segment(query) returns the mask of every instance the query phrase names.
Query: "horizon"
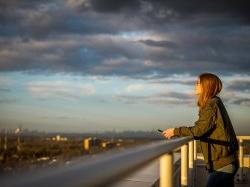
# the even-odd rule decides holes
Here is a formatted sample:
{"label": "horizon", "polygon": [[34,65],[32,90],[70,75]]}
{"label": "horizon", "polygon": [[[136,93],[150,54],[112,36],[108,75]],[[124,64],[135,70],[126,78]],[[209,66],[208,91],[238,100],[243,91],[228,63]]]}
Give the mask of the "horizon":
{"label": "horizon", "polygon": [[201,2],[194,0],[187,2],[175,1],[129,0],[125,1],[95,0],[33,1],[25,0],[2,2],[0,8],[0,129],[9,128],[13,129],[21,126],[25,128],[51,132],[55,131],[72,132],[96,131],[103,132],[115,129],[116,131],[165,129],[170,127],[191,126],[198,118],[198,110],[194,93],[194,86],[198,75],[204,72],[216,73],[221,79],[224,86],[220,96],[225,105],[237,134],[250,134],[249,126],[250,118],[250,52],[250,24],[249,20],[250,14],[243,1],[233,1],[229,3],[224,0],[214,3],[209,1]]}

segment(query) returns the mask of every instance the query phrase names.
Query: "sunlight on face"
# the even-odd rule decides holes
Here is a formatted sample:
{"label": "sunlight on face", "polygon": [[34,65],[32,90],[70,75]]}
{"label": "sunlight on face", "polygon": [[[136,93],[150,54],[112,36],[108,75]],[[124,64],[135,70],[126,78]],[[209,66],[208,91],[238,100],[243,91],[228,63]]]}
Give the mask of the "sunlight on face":
{"label": "sunlight on face", "polygon": [[201,93],[200,80],[198,79],[195,85],[195,94],[198,95]]}

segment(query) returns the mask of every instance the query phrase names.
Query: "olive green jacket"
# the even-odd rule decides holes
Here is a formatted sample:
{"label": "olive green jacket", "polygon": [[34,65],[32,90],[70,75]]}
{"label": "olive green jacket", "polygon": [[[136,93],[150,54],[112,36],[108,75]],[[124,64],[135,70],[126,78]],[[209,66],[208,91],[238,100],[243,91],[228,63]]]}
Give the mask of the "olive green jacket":
{"label": "olive green jacket", "polygon": [[232,163],[236,162],[238,165],[238,144],[237,140],[231,121],[225,108],[220,98],[216,96],[216,97],[209,99],[205,107],[199,110],[199,119],[196,121],[194,126],[188,127],[180,127],[174,129],[174,135],[179,136],[192,136],[196,139],[199,139],[205,162],[208,170],[213,171]]}

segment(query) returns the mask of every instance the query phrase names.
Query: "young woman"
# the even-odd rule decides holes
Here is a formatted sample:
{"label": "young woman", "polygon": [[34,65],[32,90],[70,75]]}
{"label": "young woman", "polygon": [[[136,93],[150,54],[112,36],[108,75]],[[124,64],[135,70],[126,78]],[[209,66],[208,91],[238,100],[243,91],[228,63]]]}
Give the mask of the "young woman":
{"label": "young woman", "polygon": [[164,130],[163,133],[164,136],[169,139],[173,136],[192,136],[196,139],[200,140],[201,151],[202,151],[206,165],[206,167],[209,173],[206,186],[209,187],[224,187],[222,186],[230,187],[234,187],[234,176],[239,166],[238,157],[238,144],[237,140],[231,121],[225,108],[221,100],[218,96],[222,88],[222,83],[220,79],[215,75],[210,73],[202,73],[198,78],[195,88],[195,93],[198,98],[197,104],[199,108],[199,117],[194,126],[186,127],[172,128]]}

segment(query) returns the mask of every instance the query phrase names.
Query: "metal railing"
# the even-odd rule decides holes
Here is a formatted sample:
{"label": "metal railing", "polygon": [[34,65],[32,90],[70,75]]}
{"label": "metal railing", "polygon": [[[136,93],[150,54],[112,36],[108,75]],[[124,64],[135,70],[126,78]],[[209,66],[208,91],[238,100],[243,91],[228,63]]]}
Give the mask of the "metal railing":
{"label": "metal railing", "polygon": [[[160,158],[160,187],[173,187],[173,151],[181,147],[181,182],[182,186],[187,186],[188,178],[188,167],[194,168],[193,165],[193,159],[196,158],[193,147],[194,143],[191,137],[184,137],[167,140],[162,140],[145,145],[136,146],[120,152],[110,151],[104,154],[96,155],[96,157],[83,162],[82,161],[78,161],[73,164],[64,166],[57,168],[49,168],[20,176],[18,176],[0,179],[1,187],[53,187],[57,186],[62,187],[79,187],[102,186],[106,186],[118,181],[123,177],[139,169],[155,159]],[[188,162],[188,155],[192,155],[189,158],[189,165]],[[191,151],[188,152],[188,146]]]}
{"label": "metal railing", "polygon": [[[77,161],[72,164],[56,168],[49,168],[20,176],[4,178],[0,179],[0,187],[52,187],[56,186],[63,187],[81,187],[102,186],[106,186],[118,181],[129,174],[137,170],[156,159],[160,160],[159,176],[160,176],[159,182],[160,187],[174,187],[173,154],[177,149],[181,149],[181,175],[180,186],[194,186],[195,172],[195,163],[197,159],[196,142],[190,137],[183,137],[181,138],[176,138],[168,140],[162,140],[148,144],[134,147],[119,152],[115,151],[111,151],[97,155],[93,158],[83,162],[82,160]],[[250,140],[250,136],[238,136],[240,147],[239,153],[240,167],[243,168],[243,140]],[[240,179],[242,179],[242,170],[240,173]]]}
{"label": "metal railing", "polygon": [[238,182],[241,182],[245,180],[243,177],[244,176],[243,172],[244,164],[244,151],[243,153],[244,145],[243,147],[244,140],[250,140],[250,136],[237,136],[237,138],[239,142],[239,164],[240,166],[238,174],[239,174],[238,177]]}

